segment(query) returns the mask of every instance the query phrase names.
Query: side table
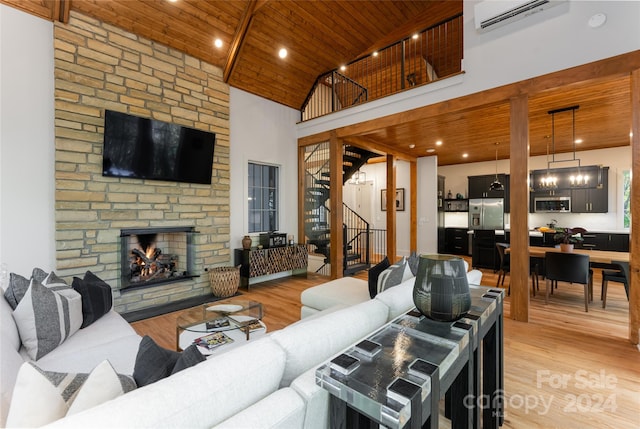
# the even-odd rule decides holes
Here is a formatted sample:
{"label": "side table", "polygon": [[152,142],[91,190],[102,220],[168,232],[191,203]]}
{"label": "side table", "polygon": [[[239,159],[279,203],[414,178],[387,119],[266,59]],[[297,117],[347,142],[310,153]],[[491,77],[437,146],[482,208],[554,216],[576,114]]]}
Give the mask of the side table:
{"label": "side table", "polygon": [[[502,424],[503,406],[502,291],[479,286],[471,286],[472,306],[466,317],[454,322],[439,322],[428,319],[414,310],[395,319],[368,337],[368,341],[381,346],[373,353],[363,352],[362,347],[357,345],[346,350],[336,359],[327,362],[316,370],[316,382],[331,394],[331,428],[368,427],[373,422],[392,428],[419,428],[423,427],[438,428],[439,415],[438,402],[445,398],[445,416],[451,420],[451,427],[457,429],[479,428],[481,419],[483,428],[497,428]],[[343,362],[349,362],[358,361],[347,369],[342,368]],[[481,394],[487,397],[487,401],[480,401]]]}

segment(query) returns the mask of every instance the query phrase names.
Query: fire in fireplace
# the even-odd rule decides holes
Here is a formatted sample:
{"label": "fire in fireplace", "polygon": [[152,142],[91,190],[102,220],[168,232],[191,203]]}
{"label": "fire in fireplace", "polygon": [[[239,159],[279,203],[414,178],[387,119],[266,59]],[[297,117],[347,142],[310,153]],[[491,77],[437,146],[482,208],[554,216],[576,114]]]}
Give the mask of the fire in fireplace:
{"label": "fire in fireplace", "polygon": [[163,228],[153,228],[121,230],[121,289],[184,280],[193,278],[193,241],[192,237],[195,232],[193,227],[167,227]]}

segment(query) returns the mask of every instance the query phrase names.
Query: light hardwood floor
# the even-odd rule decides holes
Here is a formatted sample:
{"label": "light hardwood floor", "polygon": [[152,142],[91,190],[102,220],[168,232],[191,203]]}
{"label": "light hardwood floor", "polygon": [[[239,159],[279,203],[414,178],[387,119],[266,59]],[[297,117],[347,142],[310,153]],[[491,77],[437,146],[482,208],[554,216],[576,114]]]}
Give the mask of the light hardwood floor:
{"label": "light hardwood floor", "polygon": [[[530,323],[517,322],[510,319],[510,297],[505,299],[505,401],[506,411],[504,428],[587,428],[640,429],[640,351],[628,341],[628,302],[621,284],[610,283],[606,309],[602,309],[600,298],[601,271],[595,269],[594,282],[594,298],[588,313],[584,312],[583,289],[578,285],[561,284],[546,306],[544,302],[544,280],[540,284],[540,294],[531,298]],[[264,320],[270,331],[280,329],[300,319],[300,293],[307,288],[325,282],[327,277],[311,274],[306,278],[290,278],[267,282],[252,286],[250,291],[241,290],[244,297],[264,303]],[[175,348],[175,325],[178,312],[132,323],[138,333],[149,335],[166,348]],[[495,286],[498,276],[490,270],[484,270],[482,285]]]}

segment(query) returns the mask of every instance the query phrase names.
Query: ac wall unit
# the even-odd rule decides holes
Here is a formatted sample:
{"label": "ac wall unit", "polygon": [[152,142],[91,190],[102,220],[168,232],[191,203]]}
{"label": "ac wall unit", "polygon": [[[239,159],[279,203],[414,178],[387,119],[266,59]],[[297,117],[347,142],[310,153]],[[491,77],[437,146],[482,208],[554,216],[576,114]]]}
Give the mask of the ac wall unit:
{"label": "ac wall unit", "polygon": [[521,19],[567,1],[568,0],[486,0],[476,4],[474,8],[476,29],[480,32],[485,32],[510,22]]}

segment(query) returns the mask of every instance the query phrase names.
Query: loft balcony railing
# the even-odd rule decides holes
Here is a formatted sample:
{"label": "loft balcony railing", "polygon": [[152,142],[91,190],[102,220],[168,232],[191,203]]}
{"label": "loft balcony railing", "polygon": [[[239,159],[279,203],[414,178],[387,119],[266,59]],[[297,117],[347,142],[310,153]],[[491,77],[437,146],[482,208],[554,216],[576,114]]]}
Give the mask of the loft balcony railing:
{"label": "loft balcony railing", "polygon": [[309,120],[432,82],[459,73],[461,69],[463,50],[463,23],[462,14],[458,14],[411,37],[404,39],[376,52],[349,63],[344,69],[335,69],[318,77],[301,108],[301,121]]}

